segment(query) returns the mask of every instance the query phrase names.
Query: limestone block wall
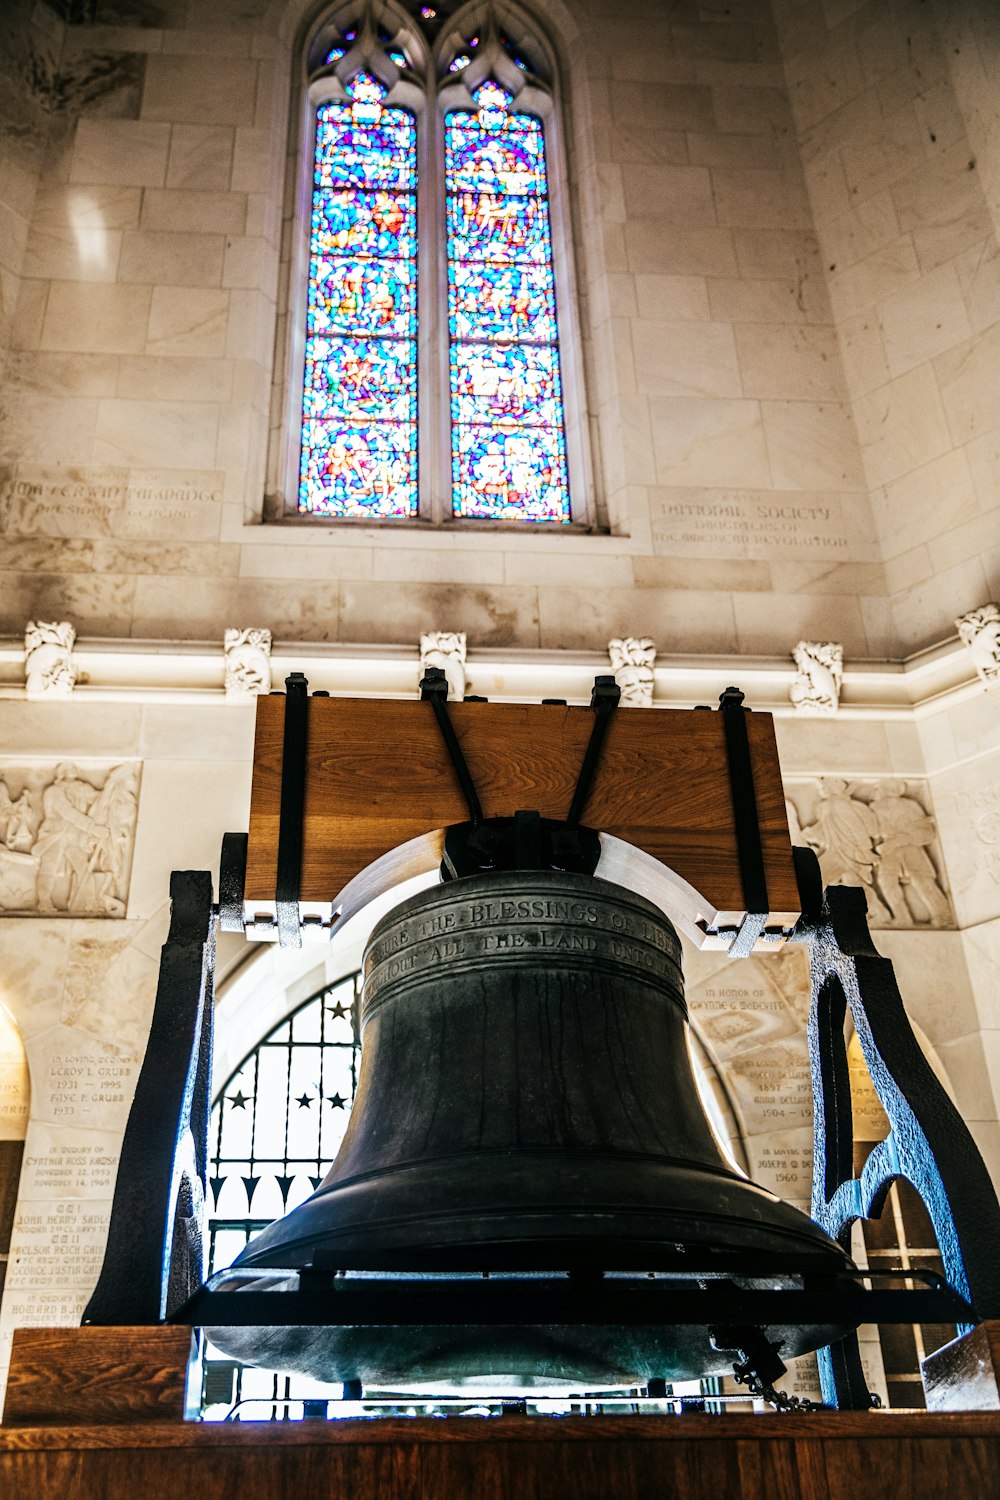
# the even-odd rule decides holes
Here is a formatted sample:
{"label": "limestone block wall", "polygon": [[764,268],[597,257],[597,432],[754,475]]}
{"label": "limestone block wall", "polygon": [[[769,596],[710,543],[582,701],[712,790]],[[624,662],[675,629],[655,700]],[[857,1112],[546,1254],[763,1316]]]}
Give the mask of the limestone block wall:
{"label": "limestone block wall", "polygon": [[980,4],[923,5],[910,0],[875,0],[848,6],[777,0],[776,11],[811,208],[822,254],[892,607],[892,634],[904,653],[949,634],[954,616],[994,595],[1000,582],[999,412],[992,395],[1000,368],[1000,271],[994,212],[1000,141],[994,84],[1000,57],[994,7]]}
{"label": "limestone block wall", "polygon": [[995,228],[1000,228],[1000,106],[998,102],[998,84],[1000,80],[1000,20],[995,7],[972,0],[935,0],[936,21],[954,90],[978,164],[979,178],[985,200]]}
{"label": "limestone block wall", "polygon": [[11,0],[0,16],[0,373],[4,364],[20,297],[23,260],[46,143],[50,132],[64,28],[55,13],[28,0]]}
{"label": "limestone block wall", "polygon": [[[4,753],[0,760],[0,782],[20,789],[29,771],[33,810],[25,832],[0,842],[0,1003],[23,1039],[31,1085],[23,1163],[0,1318],[0,1385],[5,1371],[13,1326],[77,1322],[100,1271],[121,1142],[148,1034],[162,945],[169,921],[168,888],[171,869],[216,868],[223,831],[246,827],[253,728],[253,706],[221,702],[200,710],[171,705],[3,704]],[[124,828],[128,856],[124,908],[94,916],[93,879],[103,862],[87,836],[76,844],[63,816],[39,838],[43,791],[58,767],[65,768],[64,784],[79,787],[75,806],[100,826],[98,810],[85,787],[100,784],[114,764],[136,769],[137,817]],[[65,874],[51,888],[47,902],[11,899],[12,874],[27,861],[45,863],[44,840]]]}
{"label": "limestone block wall", "polygon": [[[305,1],[239,7],[238,26],[226,6],[195,0],[190,5],[131,6],[126,26],[98,6],[98,25],[66,25],[59,63],[71,100],[41,146],[39,197],[29,220],[0,451],[1,629],[18,631],[28,615],[73,617],[81,634],[213,640],[227,623],[261,623],[283,639],[404,642],[441,626],[464,630],[475,644],[590,650],[623,633],[650,635],[665,649],[784,653],[799,636],[838,638],[853,656],[894,651],[870,509],[768,1],[748,0],[733,17],[725,9],[550,0],[538,9],[558,60],[583,347],[583,403],[591,442],[593,536],[300,525],[275,520],[274,459],[286,401],[289,218],[302,146],[298,128]],[[92,103],[76,85],[97,60],[120,84]]]}

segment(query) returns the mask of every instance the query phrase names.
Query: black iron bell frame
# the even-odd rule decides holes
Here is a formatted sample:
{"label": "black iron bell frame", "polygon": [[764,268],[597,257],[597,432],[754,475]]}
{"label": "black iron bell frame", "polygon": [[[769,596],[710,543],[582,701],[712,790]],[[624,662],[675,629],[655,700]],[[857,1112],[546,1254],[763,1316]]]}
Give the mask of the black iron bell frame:
{"label": "black iron bell frame", "polygon": [[[909,1180],[928,1209],[941,1251],[945,1274],[907,1271],[923,1287],[887,1288],[871,1284],[897,1273],[844,1273],[803,1276],[797,1289],[744,1289],[720,1274],[604,1277],[600,1292],[572,1277],[392,1276],[371,1283],[306,1269],[287,1290],[219,1291],[231,1271],[204,1278],[216,923],[241,930],[246,835],[225,835],[217,906],[209,871],[173,872],[170,883],[171,922],[164,946],[149,1040],[124,1138],[102,1272],[81,1320],[85,1325],[316,1326],[567,1323],[694,1324],[711,1329],[714,1344],[740,1356],[734,1367],[751,1370],[776,1351],[761,1346],[760,1330],[774,1325],[956,1323],[960,1332],[1000,1314],[1000,1202],[971,1134],[924,1058],[906,1015],[890,961],[878,954],[869,935],[863,891],[822,885],[814,852],[794,850],[804,912],[789,940],[806,945],[811,975],[809,1050],[815,1121],[812,1217],[847,1249],[852,1223],[879,1215],[895,1179]],[[498,868],[552,868],[590,873],[596,861],[597,835],[579,822],[619,691],[612,677],[595,679],[594,727],[568,817],[558,826],[529,813],[488,824],[448,719],[445,674],[431,670],[421,682],[421,696],[431,702],[469,808],[470,821],[447,832],[442,878]],[[730,956],[748,956],[761,935],[768,906],[742,693],[731,687],[721,696],[747,916],[729,944]],[[278,926],[284,945],[297,945],[303,777],[305,678],[289,677],[278,861]],[[857,1176],[853,1171],[853,1135],[844,1023],[848,1009],[871,1080],[891,1127]],[[818,1354],[824,1402],[835,1409],[864,1409],[872,1406],[854,1333]]]}

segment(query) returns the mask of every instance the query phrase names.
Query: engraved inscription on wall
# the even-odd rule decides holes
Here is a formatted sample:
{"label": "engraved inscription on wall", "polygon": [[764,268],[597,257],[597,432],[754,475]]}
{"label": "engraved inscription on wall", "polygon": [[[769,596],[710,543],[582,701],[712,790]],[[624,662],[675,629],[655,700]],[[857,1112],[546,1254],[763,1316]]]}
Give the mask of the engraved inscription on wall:
{"label": "engraved inscription on wall", "polygon": [[786,803],[793,844],[809,845],[818,856],[825,884],[860,886],[866,895],[870,925],[883,928],[946,928],[954,925],[941,851],[926,784],[915,779],[848,782],[842,778],[825,777],[786,784]]}
{"label": "engraved inscription on wall", "polygon": [[844,559],[851,553],[848,525],[844,515],[842,497],[834,494],[777,493],[747,490],[674,489],[657,494],[652,503],[654,546],[660,553],[706,554],[721,558],[772,558],[774,552]]}
{"label": "engraved inscription on wall", "polygon": [[68,761],[46,767],[0,763],[0,910],[3,914],[97,916],[124,917],[134,842],[140,767],[136,763],[80,767]]}
{"label": "engraved inscription on wall", "polygon": [[[980,785],[957,786],[940,794],[939,804],[942,823],[946,830],[950,824],[961,830],[961,851],[968,866],[968,878],[983,875],[989,877],[993,884],[1000,885],[1000,780]],[[961,884],[961,877],[956,877],[956,886]]]}
{"label": "engraved inscription on wall", "polygon": [[217,539],[224,476],[219,471],[141,470],[114,468],[34,466],[4,466],[0,468],[0,530],[21,536],[148,538],[195,541]]}

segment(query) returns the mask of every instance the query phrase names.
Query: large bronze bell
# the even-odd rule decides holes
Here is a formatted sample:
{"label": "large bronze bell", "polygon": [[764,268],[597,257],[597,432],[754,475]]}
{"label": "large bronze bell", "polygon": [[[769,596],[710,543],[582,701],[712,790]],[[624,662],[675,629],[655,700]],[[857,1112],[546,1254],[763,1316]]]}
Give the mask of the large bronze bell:
{"label": "large bronze bell", "polygon": [[[310,1199],[265,1230],[238,1258],[238,1267],[323,1267],[343,1272],[670,1273],[728,1271],[740,1284],[787,1286],[792,1275],[850,1268],[843,1250],[805,1215],[738,1174],[724,1158],[698,1097],[689,1051],[678,936],[662,912],[642,897],[600,879],[545,871],[516,871],[461,879],[418,894],[391,912],[374,930],[365,955],[360,1083],[346,1136],[329,1175]],[[334,1380],[357,1378],[380,1384],[449,1381],[628,1383],[654,1376],[681,1379],[728,1371],[732,1358],[713,1350],[705,1327],[589,1327],[216,1329],[213,1342],[237,1357]],[[788,1355],[820,1346],[845,1330],[827,1327],[781,1330]]]}

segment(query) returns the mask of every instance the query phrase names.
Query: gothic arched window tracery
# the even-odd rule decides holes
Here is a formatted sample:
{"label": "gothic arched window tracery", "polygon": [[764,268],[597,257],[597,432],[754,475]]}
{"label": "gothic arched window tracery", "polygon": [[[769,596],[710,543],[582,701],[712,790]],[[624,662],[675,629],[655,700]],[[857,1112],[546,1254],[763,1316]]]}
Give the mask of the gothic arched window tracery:
{"label": "gothic arched window tracery", "polygon": [[564,354],[571,274],[565,223],[551,209],[553,98],[552,65],[540,38],[486,0],[438,9],[378,0],[338,7],[314,33],[308,60],[312,163],[303,303],[291,329],[289,374],[302,401],[288,428],[286,490],[298,515],[348,520],[463,522],[562,527],[585,519],[580,415],[566,431]]}

